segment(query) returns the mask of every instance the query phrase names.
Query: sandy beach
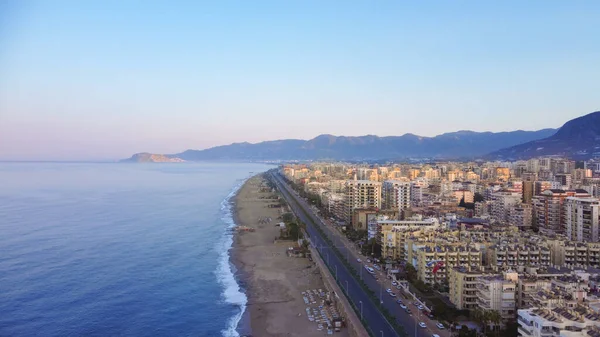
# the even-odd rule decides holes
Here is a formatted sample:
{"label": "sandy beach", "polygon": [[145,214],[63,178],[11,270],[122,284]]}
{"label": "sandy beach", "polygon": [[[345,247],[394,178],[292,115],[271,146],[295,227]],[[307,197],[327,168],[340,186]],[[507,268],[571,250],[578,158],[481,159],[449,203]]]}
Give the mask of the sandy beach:
{"label": "sandy beach", "polygon": [[[327,330],[317,331],[317,324],[308,320],[302,292],[311,289],[324,289],[320,273],[313,263],[305,258],[288,257],[285,250],[290,246],[290,242],[274,242],[279,236],[280,229],[275,225],[280,222],[281,208],[269,208],[268,204],[273,204],[278,201],[265,198],[276,194],[260,190],[262,176],[256,176],[249,179],[240,190],[235,198],[236,224],[254,228],[254,232],[236,232],[231,256],[231,260],[241,273],[248,298],[247,314],[253,336],[324,336]],[[335,335],[346,335],[342,332]]]}

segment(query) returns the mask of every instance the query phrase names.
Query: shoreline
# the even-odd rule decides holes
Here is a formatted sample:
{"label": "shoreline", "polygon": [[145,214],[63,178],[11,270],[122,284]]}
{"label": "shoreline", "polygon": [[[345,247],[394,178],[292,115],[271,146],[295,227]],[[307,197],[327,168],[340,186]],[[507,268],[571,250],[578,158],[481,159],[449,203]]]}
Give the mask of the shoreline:
{"label": "shoreline", "polygon": [[[237,255],[240,238],[237,232],[232,232],[232,243],[229,252],[229,262],[235,269],[234,278],[242,292],[245,295],[247,302],[241,317],[235,329],[241,337],[252,336],[252,332],[250,316],[248,306],[248,281],[249,279],[242,267],[239,259]],[[242,224],[239,217],[238,206],[238,197],[241,191],[251,178],[263,175],[261,173],[246,179],[230,200],[232,218],[235,226],[239,226]]]}
{"label": "shoreline", "polygon": [[[304,257],[294,257],[288,255],[289,248],[297,246],[297,240],[279,240],[281,226],[277,226],[286,210],[279,206],[279,195],[265,185],[264,172],[246,180],[232,199],[232,217],[235,225],[249,227],[250,231],[233,231],[231,247],[229,253],[229,260],[235,269],[235,280],[247,299],[244,312],[236,329],[241,336],[277,337],[281,336],[298,337],[313,337],[321,336],[325,333],[316,321],[309,320],[308,314],[313,315],[318,309],[321,299],[315,299],[307,303],[308,290],[315,294],[325,288],[320,270],[315,263]],[[348,336],[345,331],[337,336]]]}

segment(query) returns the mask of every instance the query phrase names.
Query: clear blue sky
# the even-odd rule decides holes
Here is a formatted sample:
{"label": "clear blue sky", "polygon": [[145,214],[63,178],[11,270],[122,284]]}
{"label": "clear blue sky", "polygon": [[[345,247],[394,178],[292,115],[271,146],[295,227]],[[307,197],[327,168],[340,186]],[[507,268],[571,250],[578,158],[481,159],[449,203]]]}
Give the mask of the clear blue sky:
{"label": "clear blue sky", "polygon": [[0,160],[28,159],[59,160],[119,159],[137,152],[173,153],[242,141],[256,141],[286,138],[309,139],[323,132],[338,135],[400,135],[408,132],[428,136],[464,129],[479,131],[531,130],[562,125],[567,120],[600,109],[600,1],[168,1],[0,1]]}

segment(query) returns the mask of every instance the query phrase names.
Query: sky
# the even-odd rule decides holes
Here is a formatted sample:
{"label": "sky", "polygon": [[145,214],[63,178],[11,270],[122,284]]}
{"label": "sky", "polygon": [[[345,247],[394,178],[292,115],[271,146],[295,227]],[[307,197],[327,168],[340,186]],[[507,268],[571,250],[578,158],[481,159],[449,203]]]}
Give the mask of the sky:
{"label": "sky", "polygon": [[533,130],[559,127],[568,120],[600,109],[600,1],[294,1],[132,1],[0,0],[0,160],[111,160],[125,158],[137,152],[172,153],[245,141],[252,142],[287,138],[310,139],[320,134],[355,136],[370,134],[386,136],[410,133],[427,136],[460,130],[488,131]]}

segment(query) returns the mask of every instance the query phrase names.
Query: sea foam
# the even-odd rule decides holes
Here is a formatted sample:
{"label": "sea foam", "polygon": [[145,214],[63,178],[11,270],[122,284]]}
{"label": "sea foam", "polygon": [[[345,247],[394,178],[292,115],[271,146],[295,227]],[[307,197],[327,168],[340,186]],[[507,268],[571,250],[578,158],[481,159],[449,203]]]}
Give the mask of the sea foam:
{"label": "sea foam", "polygon": [[238,183],[221,203],[222,221],[226,224],[226,229],[222,240],[217,244],[217,248],[220,253],[219,258],[219,263],[216,271],[217,279],[223,288],[222,297],[225,302],[237,306],[240,310],[229,319],[228,327],[222,331],[223,337],[240,337],[237,328],[239,323],[245,311],[247,302],[247,297],[235,279],[234,268],[230,261],[230,254],[229,252],[232,247],[233,241],[233,234],[232,229],[236,226],[233,216],[233,198],[247,179],[238,182]]}

